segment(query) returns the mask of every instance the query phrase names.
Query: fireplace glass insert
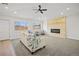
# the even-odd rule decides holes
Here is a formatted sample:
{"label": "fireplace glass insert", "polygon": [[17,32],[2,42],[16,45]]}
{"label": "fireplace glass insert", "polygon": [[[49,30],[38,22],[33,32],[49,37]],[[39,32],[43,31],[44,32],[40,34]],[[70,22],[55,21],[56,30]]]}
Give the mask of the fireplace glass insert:
{"label": "fireplace glass insert", "polygon": [[51,33],[60,33],[60,29],[51,29]]}

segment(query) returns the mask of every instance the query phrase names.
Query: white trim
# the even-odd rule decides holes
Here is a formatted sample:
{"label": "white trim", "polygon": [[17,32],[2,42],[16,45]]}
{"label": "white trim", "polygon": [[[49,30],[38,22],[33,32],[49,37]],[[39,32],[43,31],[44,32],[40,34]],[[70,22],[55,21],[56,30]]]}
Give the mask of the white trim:
{"label": "white trim", "polygon": [[[7,21],[9,25],[9,39],[10,39],[10,21],[8,19],[0,19],[0,21]],[[2,39],[2,40],[6,40],[6,39]],[[8,39],[7,39],[8,40]]]}

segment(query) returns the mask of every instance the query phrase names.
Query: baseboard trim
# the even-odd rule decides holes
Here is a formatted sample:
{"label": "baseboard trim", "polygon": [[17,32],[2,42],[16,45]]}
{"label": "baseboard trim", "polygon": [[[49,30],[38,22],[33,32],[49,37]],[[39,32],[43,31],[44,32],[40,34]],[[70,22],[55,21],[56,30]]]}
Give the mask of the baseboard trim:
{"label": "baseboard trim", "polygon": [[75,40],[79,40],[79,39],[67,38],[68,39]]}
{"label": "baseboard trim", "polygon": [[12,39],[2,39],[4,40],[0,40],[1,41],[7,41]]}

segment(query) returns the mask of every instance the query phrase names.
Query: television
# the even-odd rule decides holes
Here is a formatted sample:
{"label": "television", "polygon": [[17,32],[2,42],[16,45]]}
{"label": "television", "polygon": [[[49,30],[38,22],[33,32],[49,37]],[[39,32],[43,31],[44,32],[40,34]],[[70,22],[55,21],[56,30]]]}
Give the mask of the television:
{"label": "television", "polygon": [[51,29],[51,33],[60,33],[60,29]]}

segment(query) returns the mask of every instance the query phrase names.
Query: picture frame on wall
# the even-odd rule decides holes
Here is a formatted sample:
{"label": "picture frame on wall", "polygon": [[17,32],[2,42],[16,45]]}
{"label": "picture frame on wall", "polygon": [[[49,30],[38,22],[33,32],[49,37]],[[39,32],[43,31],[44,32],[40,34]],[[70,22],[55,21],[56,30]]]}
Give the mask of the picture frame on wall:
{"label": "picture frame on wall", "polygon": [[23,21],[15,21],[15,30],[27,30],[28,29],[27,22]]}

